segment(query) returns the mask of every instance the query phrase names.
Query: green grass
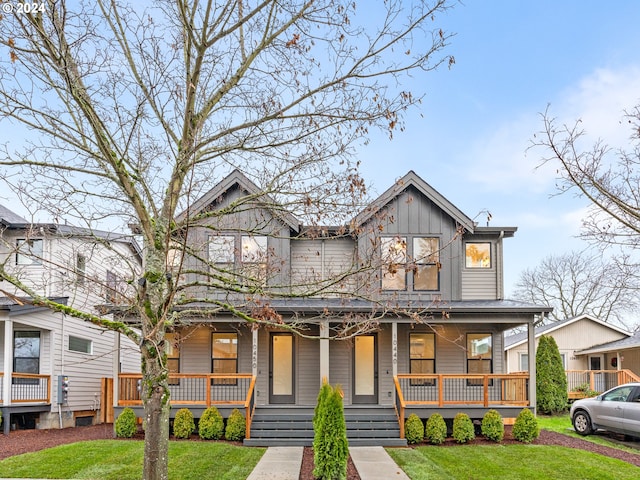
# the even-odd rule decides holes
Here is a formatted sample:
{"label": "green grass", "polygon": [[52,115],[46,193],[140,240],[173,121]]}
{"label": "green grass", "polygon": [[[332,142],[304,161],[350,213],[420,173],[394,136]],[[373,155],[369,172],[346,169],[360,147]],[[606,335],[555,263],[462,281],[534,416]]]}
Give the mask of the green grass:
{"label": "green grass", "polygon": [[562,479],[607,480],[634,479],[640,477],[640,469],[622,461],[580,450],[555,446],[529,445],[522,444],[503,446],[470,445],[451,447],[424,446],[412,449],[386,449],[391,456],[412,480],[487,479],[526,479],[530,480],[555,478]]}
{"label": "green grass", "polygon": [[[530,445],[468,445],[451,448],[424,446],[412,449],[386,449],[391,456],[412,480],[477,479],[547,479],[551,478],[582,479],[610,479],[614,480],[640,478],[640,468],[619,460],[585,451],[556,446]],[[580,436],[574,431],[568,414],[554,416],[537,416],[541,428],[603,445],[638,453],[635,449],[623,446],[602,435]]]}
{"label": "green grass", "polygon": [[[0,477],[13,478],[35,478],[124,480],[141,478],[143,458],[143,441],[98,440],[64,445],[32,453],[10,457],[0,462]],[[248,476],[266,449],[242,447],[219,442],[170,442],[169,453],[169,477],[173,480],[209,479],[226,480],[244,480]]]}

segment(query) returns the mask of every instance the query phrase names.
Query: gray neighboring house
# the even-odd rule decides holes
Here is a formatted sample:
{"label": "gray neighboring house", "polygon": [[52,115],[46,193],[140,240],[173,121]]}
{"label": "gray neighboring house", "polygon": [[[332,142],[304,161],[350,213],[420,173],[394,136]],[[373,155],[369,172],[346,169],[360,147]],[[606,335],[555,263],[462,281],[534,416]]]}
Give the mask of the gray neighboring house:
{"label": "gray neighboring house", "polygon": [[[184,293],[187,298],[236,303],[255,313],[263,304],[285,324],[293,322],[305,325],[313,339],[293,334],[284,327],[253,328],[238,315],[198,300],[180,307],[195,314],[169,333],[168,365],[171,371],[172,417],[178,408],[189,407],[197,418],[205,407],[216,405],[225,417],[234,406],[244,408],[250,433],[246,445],[310,444],[314,432],[292,430],[291,422],[298,418],[309,425],[322,380],[342,385],[350,443],[401,444],[380,436],[375,426],[349,426],[380,419],[392,437],[401,438],[404,420],[412,411],[424,418],[437,411],[449,420],[462,410],[479,419],[489,408],[496,408],[506,417],[514,418],[523,407],[535,407],[535,384],[527,374],[509,375],[504,360],[503,332],[522,325],[530,332],[528,346],[534,351],[533,325],[552,309],[505,299],[503,281],[503,241],[515,235],[517,227],[480,226],[411,170],[345,225],[309,227],[259,193],[260,189],[237,169],[193,204],[188,215],[211,212],[204,221],[190,223],[185,241],[201,256],[186,259],[186,272],[177,281],[201,283]],[[205,268],[250,274],[251,280],[281,286],[282,297],[251,299],[204,285],[207,280],[194,273]],[[138,388],[139,375],[122,372],[115,397],[116,412],[129,405],[143,415]],[[295,297],[303,284],[317,285],[357,264],[376,265],[380,266],[364,275],[356,275],[310,296]],[[375,328],[344,341],[328,339],[333,326],[359,318],[373,318]],[[252,198],[251,205],[244,204],[235,214],[218,217],[214,213],[246,198]],[[185,213],[178,221],[188,221]]]}
{"label": "gray neighboring house", "polygon": [[[104,379],[113,379],[119,371],[140,371],[139,351],[128,339],[84,321],[35,305],[9,282],[0,280],[0,405],[4,432],[8,433],[11,428],[56,428],[110,421],[112,395]],[[141,266],[141,251],[132,236],[53,223],[33,223],[0,204],[0,259],[8,273],[15,275],[38,294],[79,309],[92,311],[95,305],[117,302],[127,289],[125,280],[135,277]],[[69,390],[64,394],[60,387],[65,379]]]}

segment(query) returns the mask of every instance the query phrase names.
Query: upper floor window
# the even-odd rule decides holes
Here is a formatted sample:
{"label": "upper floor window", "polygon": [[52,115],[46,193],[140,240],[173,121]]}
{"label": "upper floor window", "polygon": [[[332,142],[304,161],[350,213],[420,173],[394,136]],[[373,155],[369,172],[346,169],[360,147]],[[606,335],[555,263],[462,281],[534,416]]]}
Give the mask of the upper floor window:
{"label": "upper floor window", "polygon": [[381,252],[383,268],[382,279],[382,288],[385,290],[406,290],[406,269],[407,247],[407,241],[406,237],[383,237],[381,240]]}
{"label": "upper floor window", "polygon": [[233,236],[228,236],[223,235],[219,236],[209,236],[208,253],[210,262],[218,264],[233,264],[235,257],[235,240]]}
{"label": "upper floor window", "polygon": [[16,253],[16,265],[38,265],[42,263],[43,249],[43,239],[17,239],[16,246],[17,246]]}
{"label": "upper floor window", "polygon": [[81,353],[92,354],[92,341],[88,339],[73,336],[69,335],[69,341],[68,350]]}
{"label": "upper floor window", "polygon": [[491,259],[491,243],[487,242],[481,242],[477,243],[465,243],[465,268],[491,268],[492,264]]}
{"label": "upper floor window", "polygon": [[413,253],[415,266],[414,281],[414,290],[439,290],[439,273],[440,269],[439,254],[440,247],[439,244],[439,238],[435,237],[417,237],[413,239]]}
{"label": "upper floor window", "polygon": [[[208,251],[209,261],[213,264],[218,271],[225,270],[234,270],[240,275],[242,283],[247,284],[262,284],[266,281],[267,271],[268,245],[268,240],[267,236],[258,236],[242,235],[239,239],[232,235],[218,235],[209,237]],[[238,239],[240,242],[240,250],[236,249],[236,243]],[[237,269],[233,267],[237,265]]]}
{"label": "upper floor window", "polygon": [[117,275],[113,271],[107,270],[106,273],[105,298],[106,301],[112,303],[116,303],[117,297]]}
{"label": "upper floor window", "polygon": [[[440,240],[436,237],[414,237],[411,245],[412,251],[408,252],[407,237],[401,236],[394,237],[381,237],[381,251],[383,268],[382,277],[382,290],[407,290],[407,275],[412,274],[414,290],[430,290],[435,291],[439,290],[439,274],[441,265],[439,260]],[[410,257],[414,259],[410,268],[407,264]]]}
{"label": "upper floor window", "polygon": [[76,264],[75,268],[76,280],[76,285],[84,285],[85,281],[86,271],[86,257],[81,254],[76,254]]}

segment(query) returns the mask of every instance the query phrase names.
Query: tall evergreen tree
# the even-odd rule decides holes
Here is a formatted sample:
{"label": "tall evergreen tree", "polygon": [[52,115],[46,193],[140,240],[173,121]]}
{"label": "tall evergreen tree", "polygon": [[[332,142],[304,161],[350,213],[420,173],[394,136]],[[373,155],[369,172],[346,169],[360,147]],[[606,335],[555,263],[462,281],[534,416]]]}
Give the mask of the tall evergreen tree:
{"label": "tall evergreen tree", "polygon": [[568,402],[568,398],[566,374],[564,368],[557,344],[552,336],[541,335],[536,354],[536,386],[537,408],[539,412],[551,414],[562,412],[566,409]]}

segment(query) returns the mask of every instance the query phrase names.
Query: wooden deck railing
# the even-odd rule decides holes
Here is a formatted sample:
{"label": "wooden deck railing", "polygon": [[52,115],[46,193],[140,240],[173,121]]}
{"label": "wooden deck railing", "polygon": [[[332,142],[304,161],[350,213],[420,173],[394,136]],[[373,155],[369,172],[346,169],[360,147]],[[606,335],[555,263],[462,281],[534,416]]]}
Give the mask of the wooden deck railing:
{"label": "wooden deck railing", "polygon": [[[245,409],[246,429],[246,438],[250,438],[251,421],[255,405],[254,391],[255,389],[256,377],[251,374],[171,374],[169,378],[169,385],[172,405],[190,405],[207,407],[214,406],[231,406],[236,405]],[[124,373],[118,375],[118,406],[135,406],[142,405],[141,392],[142,375]]]}
{"label": "wooden deck railing", "polygon": [[484,407],[501,405],[518,406],[529,406],[528,389],[529,374],[525,373],[516,374],[496,374],[476,375],[454,374],[432,374],[428,375],[410,374],[399,374],[394,377],[396,400],[396,406],[398,410],[401,438],[404,438],[404,420],[406,406],[433,406],[442,407],[448,405],[478,405]]}
{"label": "wooden deck railing", "polygon": [[0,404],[6,404],[5,400],[3,396],[4,388],[4,382],[7,381],[11,382],[10,390],[11,392],[11,403],[26,403],[51,404],[51,376],[39,374],[13,373],[5,377],[4,372],[0,372]]}
{"label": "wooden deck railing", "polygon": [[584,393],[576,390],[588,384],[589,390],[601,393],[609,389],[628,382],[640,382],[640,378],[630,370],[626,369],[620,370],[566,370],[568,394],[570,399],[575,399],[584,397]]}

